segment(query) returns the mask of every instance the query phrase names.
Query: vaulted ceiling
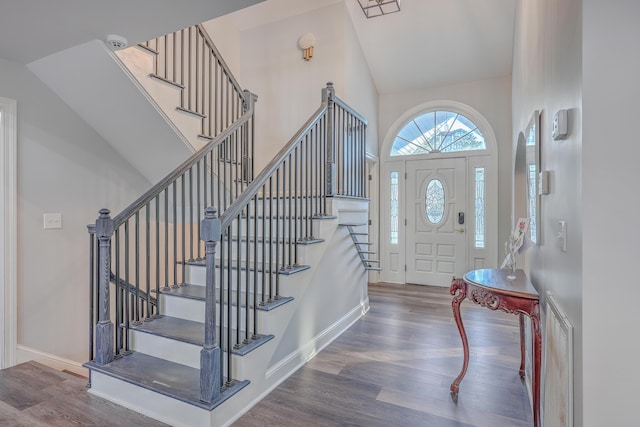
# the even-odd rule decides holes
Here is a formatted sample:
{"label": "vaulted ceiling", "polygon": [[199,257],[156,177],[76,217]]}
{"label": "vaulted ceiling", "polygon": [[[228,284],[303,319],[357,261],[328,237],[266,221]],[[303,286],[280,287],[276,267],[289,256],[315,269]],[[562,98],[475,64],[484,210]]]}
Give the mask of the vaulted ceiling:
{"label": "vaulted ceiling", "polygon": [[[261,19],[277,19],[344,1],[360,42],[378,90],[381,94],[432,87],[503,76],[511,74],[513,35],[516,0],[400,0],[401,12],[367,20],[355,0],[267,0],[258,6],[261,11]],[[107,34],[120,34],[134,43],[198,23],[259,3],[264,0],[189,0],[187,9],[184,2],[172,0],[112,0],[108,2],[80,0],[0,0],[0,57],[25,64],[61,50],[95,39],[104,39]]]}

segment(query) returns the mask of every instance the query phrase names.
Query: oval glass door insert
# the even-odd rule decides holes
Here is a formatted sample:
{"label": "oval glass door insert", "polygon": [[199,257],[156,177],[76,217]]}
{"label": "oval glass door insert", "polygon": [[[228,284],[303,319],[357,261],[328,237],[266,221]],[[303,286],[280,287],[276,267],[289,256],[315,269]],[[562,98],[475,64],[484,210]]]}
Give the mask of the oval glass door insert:
{"label": "oval glass door insert", "polygon": [[445,200],[445,195],[443,183],[438,179],[433,179],[427,184],[425,206],[427,219],[433,224],[439,224],[442,220],[444,216]]}

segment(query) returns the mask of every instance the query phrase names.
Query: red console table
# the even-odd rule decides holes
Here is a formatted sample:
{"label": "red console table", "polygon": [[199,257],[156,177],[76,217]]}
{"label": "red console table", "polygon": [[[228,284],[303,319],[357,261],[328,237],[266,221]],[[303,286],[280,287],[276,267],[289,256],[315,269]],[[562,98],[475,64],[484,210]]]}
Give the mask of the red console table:
{"label": "red console table", "polygon": [[511,274],[511,270],[489,269],[471,271],[464,275],[463,279],[454,278],[451,285],[450,292],[453,297],[452,305],[454,315],[462,340],[464,352],[464,359],[461,371],[450,387],[453,396],[457,397],[460,384],[467,370],[469,361],[469,350],[468,341],[460,313],[460,304],[466,298],[477,304],[492,310],[499,310],[509,313],[519,315],[520,329],[521,363],[519,373],[524,378],[525,371],[524,314],[532,319],[533,332],[532,336],[533,360],[533,415],[535,427],[540,427],[540,388],[541,348],[542,344],[540,326],[539,295],[522,270],[516,270],[516,279],[508,279],[506,275]]}

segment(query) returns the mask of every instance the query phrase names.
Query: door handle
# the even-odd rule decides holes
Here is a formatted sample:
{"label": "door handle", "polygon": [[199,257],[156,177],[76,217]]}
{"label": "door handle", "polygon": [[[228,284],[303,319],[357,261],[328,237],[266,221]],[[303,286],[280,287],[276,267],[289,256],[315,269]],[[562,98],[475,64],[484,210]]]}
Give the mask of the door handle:
{"label": "door handle", "polygon": [[458,228],[455,230],[460,233],[462,233],[466,230],[462,227]]}

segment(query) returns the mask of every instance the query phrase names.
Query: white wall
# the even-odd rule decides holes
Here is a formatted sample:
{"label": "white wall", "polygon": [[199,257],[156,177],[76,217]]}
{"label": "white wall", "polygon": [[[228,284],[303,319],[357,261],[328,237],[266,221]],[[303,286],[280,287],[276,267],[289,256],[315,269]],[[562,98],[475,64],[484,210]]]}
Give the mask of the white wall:
{"label": "white wall", "polygon": [[[397,93],[380,95],[379,112],[380,157],[387,155],[390,142],[395,136],[395,124],[406,112],[423,104],[436,101],[453,101],[465,104],[478,111],[490,124],[496,137],[498,149],[498,228],[498,242],[505,242],[511,230],[511,176],[512,172],[511,161],[512,150],[511,113],[511,77],[506,77],[479,81],[456,85]],[[503,247],[498,244],[498,260],[503,258]]]}
{"label": "white wall", "polygon": [[[18,344],[76,362],[86,362],[88,357],[88,237],[86,225],[94,221],[100,208],[107,207],[116,213],[149,188],[150,184],[139,174],[24,66],[0,59],[0,96],[16,99],[18,107],[18,269],[17,273],[18,309]],[[43,230],[43,213],[62,213],[63,228],[58,230]]]}
{"label": "white wall", "polygon": [[[541,229],[541,245],[529,248],[526,254],[529,277],[542,296],[547,290],[553,294],[575,328],[574,357],[574,386],[575,426],[582,426],[582,332],[583,328],[582,313],[582,205],[582,111],[581,0],[522,0],[518,3],[515,31],[513,73],[513,127],[512,138],[514,151],[518,133],[524,131],[535,110],[541,110],[541,169],[550,171],[550,194],[542,196],[540,225]],[[565,141],[553,141],[551,137],[551,117],[559,109],[569,109],[570,133]],[[557,230],[557,221],[566,220],[568,229],[567,252],[561,251],[555,237]],[[603,266],[596,261],[595,266]]]}
{"label": "white wall", "polygon": [[640,112],[638,101],[640,97],[640,57],[638,53],[640,3],[634,0],[615,0],[606,2],[583,0],[582,56],[583,68],[583,114],[582,177],[582,199],[575,209],[583,211],[583,343],[584,426],[623,425],[638,425],[640,418],[637,399],[640,374],[638,367],[638,305],[640,290],[637,278],[638,248],[640,229],[634,224],[639,200],[637,186],[640,181],[640,169],[637,164],[640,157],[640,145],[632,133]]}

